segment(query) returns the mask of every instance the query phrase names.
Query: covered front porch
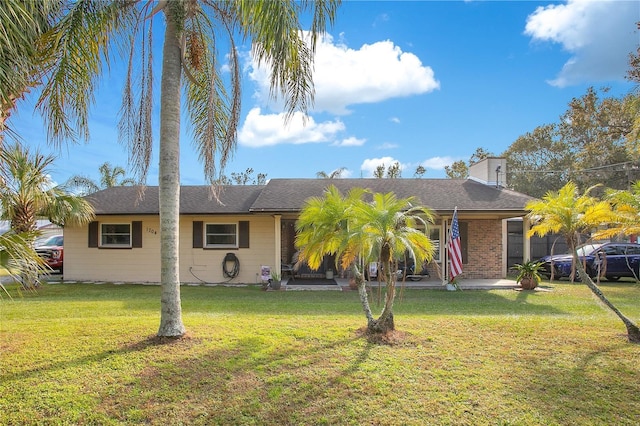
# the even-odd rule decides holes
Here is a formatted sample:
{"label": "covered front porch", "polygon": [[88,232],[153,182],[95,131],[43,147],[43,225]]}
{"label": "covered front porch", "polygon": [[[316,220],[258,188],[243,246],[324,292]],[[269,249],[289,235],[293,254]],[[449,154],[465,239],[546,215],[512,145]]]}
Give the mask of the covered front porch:
{"label": "covered front porch", "polygon": [[[508,275],[508,237],[507,220],[513,216],[505,213],[501,215],[484,213],[480,214],[467,213],[459,217],[462,243],[463,265],[463,274],[458,278],[472,288],[476,288],[481,284],[487,287],[487,281],[502,282]],[[418,288],[440,287],[448,275],[448,260],[446,246],[452,216],[441,214],[434,225],[430,237],[435,243],[437,252],[432,262],[425,266],[431,277],[413,282],[407,281],[407,288],[414,285]],[[283,271],[282,279],[292,278],[285,265],[294,265],[296,257],[295,238],[295,215],[287,216],[275,215],[275,253],[276,270]],[[348,281],[350,271],[342,271],[333,258],[327,257],[319,269],[311,271],[306,265],[301,265],[294,275],[295,279],[302,278],[322,278],[329,274]],[[524,217],[521,221],[523,238],[516,250],[523,259],[530,259],[530,241],[527,234],[531,223]]]}

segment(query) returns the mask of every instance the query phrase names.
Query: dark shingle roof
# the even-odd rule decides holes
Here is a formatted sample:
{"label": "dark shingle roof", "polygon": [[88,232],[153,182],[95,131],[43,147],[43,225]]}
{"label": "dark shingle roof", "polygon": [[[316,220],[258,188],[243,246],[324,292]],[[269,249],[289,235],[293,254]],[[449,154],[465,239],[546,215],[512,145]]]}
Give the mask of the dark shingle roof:
{"label": "dark shingle roof", "polygon": [[[506,217],[525,214],[524,205],[533,198],[526,195],[502,188],[487,185],[468,179],[271,179],[266,186],[253,186],[235,185],[221,187],[220,198],[221,203],[211,196],[210,186],[181,186],[181,214],[237,214],[255,212],[275,213],[280,212],[299,212],[303,206],[306,199],[312,196],[322,196],[325,189],[330,185],[335,185],[343,194],[353,187],[361,187],[380,193],[394,192],[398,198],[416,197],[419,204],[427,206],[441,214],[452,212],[456,206],[460,212],[497,214]],[[140,187],[120,186],[102,190],[87,197],[94,207],[96,214],[159,214],[158,187],[152,186],[146,187],[140,199]]]}
{"label": "dark shingle roof", "polygon": [[344,194],[352,187],[360,187],[382,193],[393,192],[398,198],[416,197],[421,205],[427,206],[439,213],[452,212],[456,206],[459,211],[503,213],[524,213],[524,205],[535,198],[506,189],[488,185],[469,179],[313,179],[272,179],[260,194],[252,207],[252,211],[276,212],[281,211],[299,211],[306,199],[311,196],[322,196],[324,189],[329,185],[334,185]]}
{"label": "dark shingle roof", "polygon": [[[181,186],[180,214],[226,214],[249,213],[251,206],[264,186],[245,185],[221,186],[219,195],[220,203],[211,194],[211,188],[207,186]],[[86,197],[94,207],[96,214],[159,214],[159,207],[158,186],[146,186],[143,193],[140,192],[141,187],[133,186],[117,186],[100,191]]]}

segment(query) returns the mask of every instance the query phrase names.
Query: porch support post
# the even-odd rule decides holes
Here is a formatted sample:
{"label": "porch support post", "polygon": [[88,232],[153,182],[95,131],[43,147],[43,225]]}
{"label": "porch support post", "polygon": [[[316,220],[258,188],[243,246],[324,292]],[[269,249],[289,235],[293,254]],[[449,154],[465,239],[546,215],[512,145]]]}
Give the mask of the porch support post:
{"label": "porch support post", "polygon": [[523,263],[531,259],[531,249],[530,238],[528,235],[528,231],[530,230],[531,226],[529,218],[523,216]]}
{"label": "porch support post", "polygon": [[448,218],[443,217],[443,227],[442,225],[443,238],[441,239],[442,243],[442,247],[444,248],[443,253],[443,260],[441,263],[441,267],[442,285],[446,285],[448,282],[448,271],[447,264],[448,266],[449,256],[447,247],[448,241]]}
{"label": "porch support post", "polygon": [[508,220],[503,218],[501,222],[502,226],[502,232],[501,230],[502,239],[502,259],[501,263],[502,267],[502,278],[506,278],[508,271]]}
{"label": "porch support post", "polygon": [[281,268],[281,261],[282,239],[282,216],[278,214],[274,215],[274,240],[275,247],[274,248],[274,257],[273,261],[274,267],[274,272],[280,274]]}

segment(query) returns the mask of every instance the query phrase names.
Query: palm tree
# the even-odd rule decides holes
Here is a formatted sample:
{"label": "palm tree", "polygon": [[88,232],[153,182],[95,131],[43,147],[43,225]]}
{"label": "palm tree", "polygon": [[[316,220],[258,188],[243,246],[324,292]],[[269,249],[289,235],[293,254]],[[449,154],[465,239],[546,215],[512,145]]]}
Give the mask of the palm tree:
{"label": "palm tree", "polygon": [[[17,143],[11,146],[5,146],[0,151],[0,198],[1,218],[10,221],[12,230],[32,245],[37,234],[36,229],[36,221],[38,217],[46,217],[52,222],[62,226],[67,225],[84,225],[91,221],[94,216],[92,206],[86,200],[68,194],[58,187],[54,187],[49,177],[49,169],[56,157],[51,156],[45,156],[36,151],[32,153]],[[27,279],[26,285],[35,285],[37,275],[35,270],[31,270],[32,274]]]}
{"label": "palm tree", "polygon": [[[47,120],[50,138],[56,144],[69,138],[88,137],[87,112],[102,65],[109,62],[113,42],[126,33],[132,41],[128,60],[129,68],[123,98],[123,112],[120,124],[121,135],[131,147],[131,160],[141,182],[145,182],[152,149],[151,113],[153,78],[153,22],[158,12],[165,16],[162,62],[160,103],[159,184],[161,246],[161,316],[158,336],[179,337],[185,333],[181,315],[178,242],[180,185],[179,155],[180,143],[181,95],[183,89],[198,152],[208,181],[214,185],[236,145],[240,106],[240,66],[234,36],[238,34],[252,42],[252,56],[261,64],[271,66],[271,93],[284,96],[288,119],[298,110],[306,112],[313,99],[312,65],[316,43],[327,24],[333,21],[340,0],[294,1],[176,1],[140,2],[68,0],[66,13],[44,40],[48,49],[56,54],[56,65],[44,87],[38,105]],[[217,58],[221,37],[229,41],[230,94],[227,90]],[[136,55],[142,59],[139,97],[132,91],[134,54],[137,46],[141,51]],[[303,37],[299,16],[310,9],[312,13],[308,44]]]}
{"label": "palm tree", "polygon": [[[370,333],[385,333],[395,329],[393,306],[396,294],[397,262],[407,257],[419,264],[432,259],[434,246],[424,231],[420,231],[416,226],[421,225],[426,229],[427,223],[433,222],[433,213],[429,208],[413,205],[415,198],[398,199],[393,193],[373,193],[371,201],[365,201],[364,197],[368,192],[360,188],[352,189],[344,198],[336,187],[332,185],[325,192],[324,197],[313,197],[306,201],[296,225],[297,230],[296,245],[300,250],[299,259],[308,263],[311,268],[318,268],[324,256],[335,254],[343,268],[351,267],[357,282],[361,301],[367,320],[367,328]],[[376,320],[371,311],[366,290],[364,276],[358,262],[368,266],[369,262],[379,262],[382,280],[385,284],[385,300],[383,310]]]}
{"label": "palm tree", "polygon": [[46,217],[52,222],[62,226],[67,225],[84,225],[91,221],[94,217],[92,205],[82,198],[67,194],[58,187],[54,186],[50,179],[49,169],[56,157],[42,155],[37,151],[33,153],[28,149],[17,143],[10,146],[5,146],[0,152],[0,159],[2,163],[0,167],[0,205],[2,209],[2,218],[11,221],[11,229],[18,233],[35,231],[36,225],[36,218],[41,217]]}
{"label": "palm tree", "polygon": [[631,185],[630,190],[607,190],[605,193],[607,198],[614,208],[615,215],[614,224],[613,222],[608,229],[600,230],[593,236],[596,238],[610,238],[622,235],[640,235],[640,180]]}
{"label": "palm tree", "polygon": [[600,201],[588,194],[594,187],[585,190],[584,194],[579,194],[577,187],[573,182],[569,182],[557,192],[551,191],[546,194],[543,199],[529,202],[525,208],[531,212],[527,215],[534,224],[528,233],[532,235],[544,236],[549,233],[558,233],[564,236],[573,258],[571,278],[573,282],[577,265],[580,278],[596,296],[601,301],[615,313],[624,323],[628,333],[629,342],[640,343],[640,328],[618,310],[607,298],[589,276],[579,259],[576,249],[582,234],[614,220],[614,216],[609,203],[605,201]]}
{"label": "palm tree", "polygon": [[341,177],[343,172],[347,169],[345,167],[341,167],[337,169],[328,174],[326,172],[322,171],[317,172],[316,175],[318,178],[325,179],[336,179]]}
{"label": "palm tree", "polygon": [[136,181],[132,178],[126,178],[126,173],[125,169],[119,166],[112,167],[109,162],[105,162],[98,168],[101,176],[100,183],[97,183],[93,180],[87,177],[79,175],[75,175],[69,178],[62,186],[68,191],[80,195],[87,195],[103,189],[119,186],[135,185]]}
{"label": "palm tree", "polygon": [[[16,234],[12,229],[0,235],[0,276],[9,275],[13,277],[16,281],[23,277],[42,272],[47,272],[48,268],[45,260],[38,255],[34,248],[32,242],[39,233],[35,232]],[[7,296],[12,297],[4,286],[0,281],[0,286]],[[23,281],[25,289],[33,289],[28,282]]]}

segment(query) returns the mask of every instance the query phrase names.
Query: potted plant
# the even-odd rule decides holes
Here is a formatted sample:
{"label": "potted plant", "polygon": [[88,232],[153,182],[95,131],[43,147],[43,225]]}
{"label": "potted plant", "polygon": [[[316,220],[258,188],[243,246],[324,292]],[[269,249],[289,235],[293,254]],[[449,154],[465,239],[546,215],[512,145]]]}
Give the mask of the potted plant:
{"label": "potted plant", "polygon": [[512,267],[517,271],[516,281],[522,286],[522,289],[529,290],[536,288],[539,282],[542,278],[540,274],[544,264],[543,262],[535,262],[530,260],[520,264],[516,264]]}
{"label": "potted plant", "polygon": [[460,290],[460,289],[457,278],[456,276],[454,279],[446,283],[445,288],[449,291],[455,291]]}
{"label": "potted plant", "polygon": [[269,280],[271,288],[275,290],[280,290],[281,286],[281,275],[276,272],[272,272],[271,275],[271,279]]}

